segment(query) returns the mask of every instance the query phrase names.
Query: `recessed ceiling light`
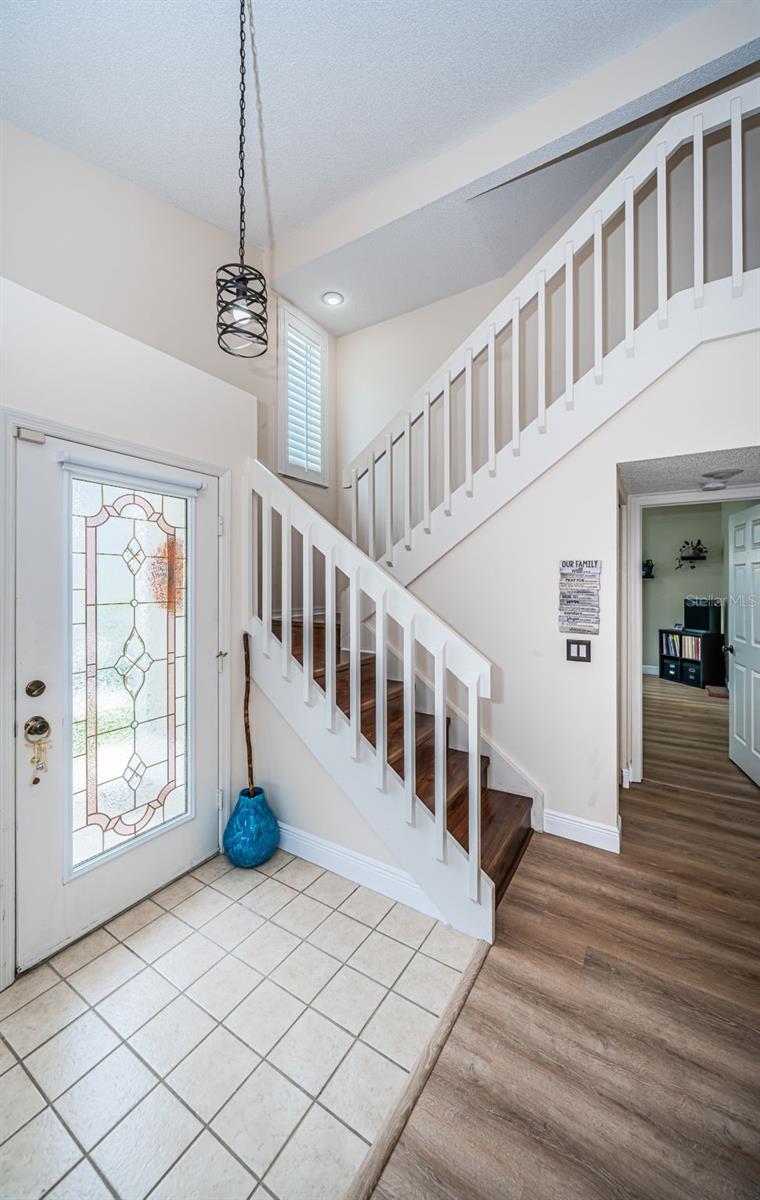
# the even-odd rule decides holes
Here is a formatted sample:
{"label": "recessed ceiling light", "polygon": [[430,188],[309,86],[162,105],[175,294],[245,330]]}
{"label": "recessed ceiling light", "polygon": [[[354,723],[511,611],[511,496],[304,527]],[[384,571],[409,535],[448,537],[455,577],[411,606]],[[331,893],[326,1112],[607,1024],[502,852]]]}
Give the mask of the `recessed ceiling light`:
{"label": "recessed ceiling light", "polygon": [[726,483],[721,480],[713,479],[715,480],[707,480],[701,484],[701,490],[707,492],[721,490],[726,490]]}
{"label": "recessed ceiling light", "polygon": [[321,299],[324,304],[331,307],[335,307],[343,304],[345,298],[343,294],[337,291],[327,291],[321,295]]}
{"label": "recessed ceiling light", "polygon": [[726,481],[742,473],[742,469],[722,469],[716,471],[703,473],[702,479],[701,490],[707,492],[711,491],[724,490],[727,486]]}

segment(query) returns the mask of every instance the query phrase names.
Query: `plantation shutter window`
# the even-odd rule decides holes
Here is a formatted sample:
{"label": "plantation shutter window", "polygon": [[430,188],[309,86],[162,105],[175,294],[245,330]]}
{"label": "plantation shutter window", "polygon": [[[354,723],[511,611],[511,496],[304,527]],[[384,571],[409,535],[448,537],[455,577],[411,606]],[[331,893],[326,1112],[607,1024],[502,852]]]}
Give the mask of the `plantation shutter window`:
{"label": "plantation shutter window", "polygon": [[326,437],[325,432],[326,336],[316,326],[312,326],[283,304],[280,310],[281,379],[280,386],[280,473],[325,485],[327,481],[325,454]]}

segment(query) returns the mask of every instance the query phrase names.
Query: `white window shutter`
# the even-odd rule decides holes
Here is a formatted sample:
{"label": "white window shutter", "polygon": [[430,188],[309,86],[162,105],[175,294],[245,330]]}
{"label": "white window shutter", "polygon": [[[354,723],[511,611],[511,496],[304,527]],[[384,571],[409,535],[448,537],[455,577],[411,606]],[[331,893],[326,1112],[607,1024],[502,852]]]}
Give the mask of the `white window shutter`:
{"label": "white window shutter", "polygon": [[322,482],[325,474],[324,443],[324,341],[316,330],[312,333],[304,323],[294,318],[290,312],[285,312],[281,328],[284,344],[283,348],[284,386],[281,390],[281,401],[284,405],[281,454],[283,471]]}

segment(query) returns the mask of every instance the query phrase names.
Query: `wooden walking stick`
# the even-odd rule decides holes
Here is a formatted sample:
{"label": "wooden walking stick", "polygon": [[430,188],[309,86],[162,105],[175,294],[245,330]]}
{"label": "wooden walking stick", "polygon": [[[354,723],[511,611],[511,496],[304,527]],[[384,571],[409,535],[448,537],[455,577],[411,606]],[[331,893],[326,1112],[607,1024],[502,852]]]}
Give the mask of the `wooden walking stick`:
{"label": "wooden walking stick", "polygon": [[245,674],[245,685],[243,711],[247,759],[248,781],[248,793],[251,798],[254,794],[253,757],[249,713],[250,691],[251,687],[249,633],[245,631],[243,635]]}

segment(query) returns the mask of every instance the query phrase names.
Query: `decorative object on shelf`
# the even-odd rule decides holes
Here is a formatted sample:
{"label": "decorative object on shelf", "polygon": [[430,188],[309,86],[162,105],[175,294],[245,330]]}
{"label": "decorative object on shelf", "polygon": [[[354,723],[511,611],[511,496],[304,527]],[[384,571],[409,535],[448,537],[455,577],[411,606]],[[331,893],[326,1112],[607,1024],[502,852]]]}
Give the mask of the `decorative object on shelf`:
{"label": "decorative object on shelf", "polygon": [[[268,346],[267,321],[267,292],[265,276],[259,270],[245,263],[246,210],[245,203],[245,115],[246,99],[245,34],[246,0],[240,0],[239,42],[240,46],[240,86],[239,175],[239,262],[222,265],[216,272],[217,313],[217,340],[221,349],[231,355],[246,358],[254,358],[266,353]],[[263,149],[263,140],[257,58],[253,36],[252,11],[249,7],[249,14],[260,140]]]}
{"label": "decorative object on shelf", "polygon": [[249,634],[244,631],[243,638],[245,669],[245,687],[243,708],[248,774],[248,786],[240,791],[238,801],[224,831],[223,846],[226,855],[235,866],[246,868],[254,867],[268,860],[278,847],[280,838],[279,826],[267,803],[263,788],[254,785],[253,759],[249,712],[250,692],[251,684]]}
{"label": "decorative object on shelf", "polygon": [[699,538],[696,542],[685,540],[679,549],[676,561],[676,569],[680,569],[685,562],[689,563],[691,569],[693,570],[697,562],[705,561],[708,553],[708,549]]}
{"label": "decorative object on shelf", "polygon": [[601,560],[562,560],[560,564],[559,629],[561,633],[586,634],[599,634]]}
{"label": "decorative object on shelf", "polygon": [[642,578],[647,579],[654,578],[654,571],[655,565],[653,560],[647,559],[642,562]]}

